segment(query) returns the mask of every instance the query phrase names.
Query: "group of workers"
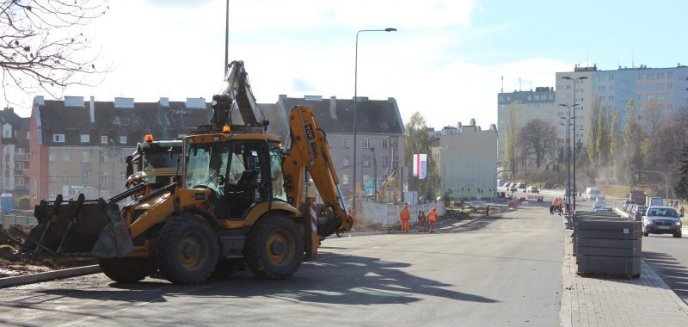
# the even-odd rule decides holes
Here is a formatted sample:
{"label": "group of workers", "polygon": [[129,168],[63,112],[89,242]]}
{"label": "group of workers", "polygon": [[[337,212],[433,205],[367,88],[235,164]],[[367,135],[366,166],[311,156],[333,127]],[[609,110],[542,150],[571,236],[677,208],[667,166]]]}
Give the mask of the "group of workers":
{"label": "group of workers", "polygon": [[551,215],[552,214],[556,213],[555,212],[559,213],[560,217],[562,214],[567,214],[570,209],[569,205],[566,201],[561,198],[557,197],[552,202],[549,210]]}
{"label": "group of workers", "polygon": [[[425,231],[425,227],[427,224],[429,233],[434,233],[434,229],[438,219],[436,208],[432,208],[428,214],[426,215],[423,210],[419,210],[417,217],[418,221],[419,231]],[[401,227],[401,232],[409,232],[410,228],[410,218],[411,218],[409,209],[408,204],[404,204],[404,206],[400,213]]]}

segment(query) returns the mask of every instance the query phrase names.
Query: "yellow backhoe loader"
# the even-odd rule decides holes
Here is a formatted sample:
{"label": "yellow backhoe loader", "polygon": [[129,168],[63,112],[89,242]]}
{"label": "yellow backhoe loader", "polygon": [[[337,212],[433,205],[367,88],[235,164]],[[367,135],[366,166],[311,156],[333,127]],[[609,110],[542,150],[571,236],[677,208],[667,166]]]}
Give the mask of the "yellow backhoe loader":
{"label": "yellow backhoe loader", "polygon": [[[294,274],[304,258],[315,256],[320,243],[325,237],[350,230],[353,222],[338,184],[325,133],[319,128],[310,108],[299,106],[292,108],[289,118],[290,135],[286,149],[280,137],[265,133],[267,122],[256,119],[260,111],[255,103],[242,62],[234,60],[228,68],[226,91],[213,97],[213,116],[209,126],[200,126],[198,134],[183,138],[182,165],[183,171],[178,181],[133,198],[126,192],[116,199],[87,200],[82,196],[73,201],[63,201],[61,196],[36,206],[35,215],[39,223],[28,236],[25,249],[37,253],[96,257],[105,275],[117,282],[137,282],[148,276],[160,276],[176,284],[193,284],[203,282],[213,273],[228,274],[244,262],[257,277],[264,279],[284,279]],[[305,193],[307,174],[315,184],[329,216],[313,217]],[[243,123],[232,125],[231,114],[236,108],[240,111]],[[119,206],[122,199],[130,199],[129,203]]]}

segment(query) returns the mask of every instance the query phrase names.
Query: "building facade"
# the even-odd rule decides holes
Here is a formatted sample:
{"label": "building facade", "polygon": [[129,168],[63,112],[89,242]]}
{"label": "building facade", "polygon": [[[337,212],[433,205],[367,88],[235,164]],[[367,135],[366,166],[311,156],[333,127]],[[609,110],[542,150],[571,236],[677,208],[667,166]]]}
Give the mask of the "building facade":
{"label": "building facade", "polygon": [[563,144],[565,137],[565,128],[559,124],[563,121],[559,118],[562,111],[561,107],[557,103],[556,94],[553,87],[538,87],[534,90],[524,91],[516,91],[508,93],[498,93],[498,158],[500,162],[503,161],[505,148],[505,138],[513,133],[517,133],[519,129],[523,127],[530,121],[536,119],[540,119],[544,121],[548,124],[555,127],[557,131],[557,144]]}
{"label": "building facade", "polygon": [[652,119],[670,119],[671,112],[688,107],[688,66],[678,64],[676,67],[662,68],[650,68],[644,65],[637,67],[620,67],[616,70],[599,70],[595,65],[588,67],[576,66],[572,72],[555,72],[556,81],[555,88],[539,87],[534,91],[515,91],[511,93],[498,93],[499,161],[503,161],[504,151],[504,139],[512,125],[517,129],[536,117],[550,122],[556,126],[558,148],[565,148],[567,137],[572,145],[574,141],[584,144],[588,142],[593,109],[608,109],[618,113],[619,130],[623,129],[628,107],[632,106],[637,120],[641,121]]}
{"label": "building facade", "polygon": [[482,130],[480,126],[476,126],[474,119],[469,125],[458,124],[457,127],[445,127],[439,137],[433,143],[432,154],[439,167],[442,178],[442,194],[447,194],[451,198],[461,198],[482,199],[490,197],[495,190],[495,183],[497,168],[498,146],[498,132],[495,125],[491,125],[489,130]]}
{"label": "building facade", "polygon": [[[389,181],[393,178],[397,188],[401,190],[401,173],[404,166],[404,125],[395,99],[379,100],[371,100],[365,97],[359,97],[356,107],[358,125],[355,145],[353,141],[353,99],[324,98],[320,96],[307,96],[303,98],[291,98],[281,94],[276,105],[285,118],[293,106],[304,105],[311,107],[321,128],[325,131],[331,148],[330,153],[343,190],[350,195],[354,191],[353,169],[356,168],[356,189],[359,196],[372,197],[377,192],[390,193]],[[356,145],[356,165],[354,165],[353,150]]]}
{"label": "building facade", "polygon": [[29,157],[31,164],[28,169],[29,181],[28,191],[33,204],[43,199],[53,199],[60,193],[66,198],[76,198],[81,192],[89,199],[101,197],[108,198],[124,190],[126,177],[126,157],[135,151],[137,143],[143,141],[144,135],[151,134],[160,139],[175,139],[191,132],[200,125],[207,124],[211,116],[209,104],[202,98],[189,98],[184,102],[172,102],[163,97],[157,102],[135,102],[133,98],[116,98],[110,102],[96,101],[92,96],[88,102],[78,96],[69,96],[61,100],[45,100],[39,96],[34,99],[32,114],[29,121],[28,131],[30,152]]}
{"label": "building facade", "polygon": [[0,194],[8,193],[17,196],[25,195],[28,191],[28,176],[25,171],[29,167],[28,152],[28,138],[27,130],[29,119],[20,117],[15,113],[13,108],[4,108],[0,113],[0,171]]}

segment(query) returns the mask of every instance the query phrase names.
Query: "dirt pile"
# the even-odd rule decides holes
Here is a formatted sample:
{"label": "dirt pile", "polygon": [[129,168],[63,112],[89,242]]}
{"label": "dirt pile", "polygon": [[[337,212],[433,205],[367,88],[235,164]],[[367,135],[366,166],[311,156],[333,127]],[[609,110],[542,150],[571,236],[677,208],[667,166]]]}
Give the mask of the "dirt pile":
{"label": "dirt pile", "polygon": [[24,241],[23,236],[29,232],[30,226],[14,225],[6,229],[0,224],[0,278],[44,272],[74,267],[96,264],[96,260],[87,258],[58,257],[43,253],[39,254],[25,253],[21,251],[21,245]]}

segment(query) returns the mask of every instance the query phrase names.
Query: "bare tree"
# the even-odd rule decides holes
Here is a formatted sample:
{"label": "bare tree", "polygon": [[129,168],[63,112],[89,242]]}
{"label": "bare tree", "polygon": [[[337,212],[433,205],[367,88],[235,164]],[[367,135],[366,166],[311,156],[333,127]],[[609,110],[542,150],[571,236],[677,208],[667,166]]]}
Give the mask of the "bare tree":
{"label": "bare tree", "polygon": [[522,154],[531,154],[535,156],[536,168],[540,168],[542,163],[548,155],[551,156],[554,150],[556,135],[555,126],[541,119],[534,119],[529,121],[526,125],[519,130],[519,139],[522,146]]}
{"label": "bare tree", "polygon": [[107,0],[0,0],[0,66],[2,70],[3,95],[8,102],[8,87],[14,86],[28,93],[42,90],[54,96],[56,92],[69,85],[86,84],[85,76],[107,70],[96,66],[97,53],[91,49],[89,40],[84,33],[83,27],[95,19],[104,15],[109,8]]}

